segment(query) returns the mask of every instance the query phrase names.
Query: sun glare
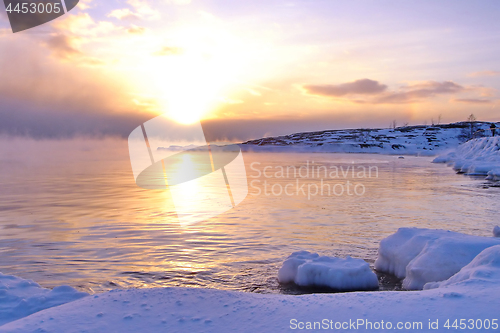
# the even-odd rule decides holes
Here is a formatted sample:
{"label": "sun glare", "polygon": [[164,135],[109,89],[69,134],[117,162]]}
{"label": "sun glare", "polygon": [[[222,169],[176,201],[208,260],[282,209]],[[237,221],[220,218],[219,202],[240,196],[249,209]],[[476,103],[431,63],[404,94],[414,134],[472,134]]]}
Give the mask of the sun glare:
{"label": "sun glare", "polygon": [[243,67],[244,57],[241,53],[240,41],[225,32],[216,29],[203,27],[178,30],[168,41],[176,50],[175,54],[153,57],[152,61],[148,63],[147,68],[154,93],[162,112],[166,113],[171,119],[183,124],[190,124],[208,116],[219,104],[222,96],[230,87]]}

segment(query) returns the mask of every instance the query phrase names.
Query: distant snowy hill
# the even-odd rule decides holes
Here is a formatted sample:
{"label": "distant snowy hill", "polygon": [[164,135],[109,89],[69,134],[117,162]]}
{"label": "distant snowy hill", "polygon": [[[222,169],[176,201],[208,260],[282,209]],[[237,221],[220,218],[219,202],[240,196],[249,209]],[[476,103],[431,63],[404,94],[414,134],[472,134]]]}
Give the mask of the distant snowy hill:
{"label": "distant snowy hill", "polygon": [[[491,136],[490,122],[459,122],[457,123],[426,126],[422,125],[398,127],[394,129],[360,129],[330,130],[315,132],[298,133],[284,136],[270,137],[248,141],[241,144],[244,151],[287,151],[291,149],[292,151],[325,152],[362,153],[401,154],[434,155],[449,149],[455,148],[472,137]],[[500,133],[500,123],[496,123],[497,129]]]}

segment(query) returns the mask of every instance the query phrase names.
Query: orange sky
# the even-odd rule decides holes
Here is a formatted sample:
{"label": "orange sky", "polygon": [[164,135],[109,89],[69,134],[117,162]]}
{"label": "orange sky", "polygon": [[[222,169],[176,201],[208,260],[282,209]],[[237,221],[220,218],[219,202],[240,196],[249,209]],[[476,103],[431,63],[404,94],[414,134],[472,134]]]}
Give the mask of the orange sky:
{"label": "orange sky", "polygon": [[498,94],[500,74],[497,57],[500,48],[497,19],[500,7],[496,1],[488,2],[480,9],[462,2],[450,7],[451,2],[422,1],[414,5],[388,1],[336,5],[323,1],[256,1],[251,4],[222,1],[148,1],[132,0],[106,4],[82,0],[76,9],[48,24],[15,34],[9,30],[5,12],[0,13],[0,123],[0,132],[41,137],[63,137],[75,135],[116,135],[125,137],[134,127],[158,114],[167,113],[180,122],[189,122],[202,118],[218,124],[222,132],[228,126],[227,137],[237,140],[302,131],[350,127],[387,127],[392,120],[411,124],[461,121],[473,112],[479,120],[499,120],[500,111]]}

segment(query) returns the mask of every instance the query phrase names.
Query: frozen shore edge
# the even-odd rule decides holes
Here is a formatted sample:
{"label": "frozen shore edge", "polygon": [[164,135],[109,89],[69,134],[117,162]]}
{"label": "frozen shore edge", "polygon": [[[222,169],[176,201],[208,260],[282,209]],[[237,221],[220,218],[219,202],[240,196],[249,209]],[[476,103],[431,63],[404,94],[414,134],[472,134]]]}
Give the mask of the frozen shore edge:
{"label": "frozen shore edge", "polygon": [[[418,256],[423,249],[442,249],[450,244],[456,249],[465,244],[462,249],[481,252],[470,262],[462,261],[462,269],[445,283],[428,285],[424,291],[404,291],[360,292],[302,295],[298,296],[257,294],[222,290],[187,288],[165,288],[118,290],[83,297],[58,306],[54,306],[0,326],[0,332],[79,332],[83,331],[100,332],[162,332],[271,332],[290,331],[308,323],[322,325],[321,330],[348,323],[351,330],[354,322],[358,331],[372,331],[369,325],[385,323],[385,329],[376,329],[382,332],[395,330],[387,328],[387,323],[421,323],[423,331],[427,331],[429,323],[438,323],[438,331],[447,331],[444,325],[449,318],[451,324],[456,319],[493,320],[499,321],[500,295],[500,244],[500,238],[471,236],[440,230],[409,228],[401,228],[398,232],[385,239],[385,265],[391,249],[407,260],[409,254]],[[421,241],[425,239],[433,244],[421,246],[419,251],[402,253],[406,243],[411,244],[413,238]],[[392,264],[393,269],[401,271],[401,260]],[[430,265],[441,265],[441,262],[430,262]],[[67,288],[59,291],[73,292]],[[449,252],[440,250],[447,257]],[[478,250],[478,244],[486,248]],[[418,262],[422,267],[422,256]],[[410,252],[414,247],[407,247]]]}
{"label": "frozen shore edge", "polygon": [[446,163],[453,168],[456,172],[476,176],[486,176],[486,180],[499,181],[500,179],[500,137],[496,136],[471,140],[461,145],[456,149],[445,154],[439,156],[432,161],[435,163]]}

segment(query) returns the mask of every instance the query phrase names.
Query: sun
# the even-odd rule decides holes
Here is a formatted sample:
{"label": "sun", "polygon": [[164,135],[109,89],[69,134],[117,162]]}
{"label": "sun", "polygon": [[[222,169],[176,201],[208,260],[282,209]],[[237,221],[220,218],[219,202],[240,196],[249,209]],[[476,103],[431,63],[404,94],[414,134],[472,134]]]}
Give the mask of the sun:
{"label": "sun", "polygon": [[240,41],[226,32],[214,28],[200,27],[191,27],[178,30],[169,38],[169,42],[176,51],[174,54],[152,57],[145,70],[149,73],[150,89],[157,100],[162,112],[166,114],[172,119],[183,124],[190,124],[210,116],[211,112],[215,110],[220,103],[221,97],[230,89],[231,85],[237,78],[242,69],[245,56],[238,53],[242,50]]}

